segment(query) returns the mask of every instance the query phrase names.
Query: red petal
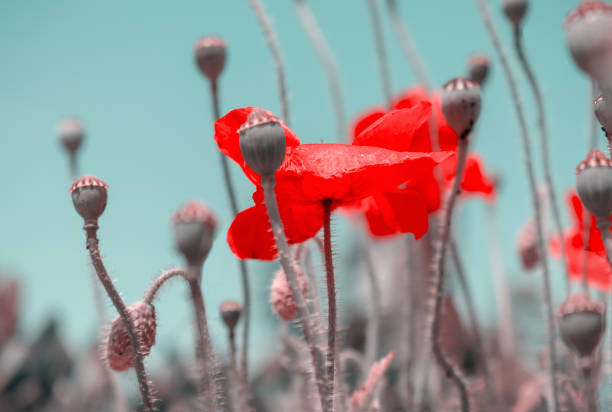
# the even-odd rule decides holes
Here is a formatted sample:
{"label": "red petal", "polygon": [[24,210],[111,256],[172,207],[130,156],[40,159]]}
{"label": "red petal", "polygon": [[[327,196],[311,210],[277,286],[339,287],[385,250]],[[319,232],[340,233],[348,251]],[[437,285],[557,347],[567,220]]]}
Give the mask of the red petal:
{"label": "red petal", "polygon": [[428,93],[426,89],[420,86],[416,86],[402,93],[394,99],[393,104],[393,109],[400,109],[409,108],[419,103],[424,101],[429,102],[430,98]]}
{"label": "red petal", "polygon": [[366,218],[370,232],[374,236],[385,236],[400,233],[413,233],[417,240],[421,237],[428,231],[428,212],[426,203],[421,195],[416,191],[409,189],[390,191],[366,198],[362,204],[362,210]]}
{"label": "red petal", "polygon": [[[467,160],[460,188],[464,197],[471,195],[481,195],[488,199],[494,199],[495,193],[495,185],[493,179],[488,176],[484,170],[484,163],[481,157],[476,154],[469,154]],[[441,166],[447,187],[451,186],[455,176],[456,166],[456,160],[454,161],[444,162]]]}
{"label": "red petal", "polygon": [[373,123],[385,115],[386,111],[384,107],[380,106],[368,110],[361,114],[355,119],[351,128],[352,132],[352,139],[359,135],[362,131],[366,129]]}

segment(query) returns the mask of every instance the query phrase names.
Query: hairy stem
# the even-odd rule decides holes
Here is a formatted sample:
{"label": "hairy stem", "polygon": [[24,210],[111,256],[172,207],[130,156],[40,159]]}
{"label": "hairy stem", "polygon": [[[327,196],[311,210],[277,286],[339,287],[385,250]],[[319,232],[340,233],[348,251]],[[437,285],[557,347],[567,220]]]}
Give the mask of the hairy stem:
{"label": "hairy stem", "polygon": [[555,341],[556,336],[552,303],[549,273],[547,253],[541,216],[542,212],[538,195],[527,124],[523,109],[521,104],[517,85],[499,36],[491,18],[489,10],[485,0],[477,0],[481,15],[500,60],[508,82],[514,106],[518,119],[524,154],[525,165],[527,172],[532,199],[537,231],[538,251],[541,258],[543,272],[542,276],[543,302],[543,310],[547,325],[548,354],[550,391],[550,412],[557,412],[559,408],[559,402],[556,377],[557,373],[557,357]]}
{"label": "hairy stem", "polygon": [[316,346],[312,331],[313,327],[310,321],[310,317],[306,303],[299,284],[297,276],[290,258],[290,253],[279,212],[274,189],[276,182],[273,175],[261,176],[261,184],[264,191],[264,200],[278,252],[280,263],[287,277],[289,285],[302,326],[304,337],[311,354],[315,376],[323,412],[331,412],[326,409],[325,394],[327,385],[326,381],[324,361],[322,353]]}
{"label": "hairy stem", "polygon": [[89,252],[92,264],[99,279],[120,316],[128,333],[134,357],[134,364],[139,384],[139,388],[141,395],[145,412],[153,412],[155,408],[150,387],[145,369],[140,339],[137,334],[133,323],[125,304],[120,296],[108,274],[101,258],[98,245],[97,232],[98,226],[97,221],[87,221],[84,227],[86,231],[87,237],[86,245]]}
{"label": "hairy stem", "polygon": [[342,140],[345,134],[345,115],[341,89],[339,71],[335,59],[327,41],[309,5],[306,0],[295,0],[295,4],[298,16],[324,67],[327,74],[334,112],[335,113],[337,138]]}
{"label": "hairy stem", "polygon": [[377,4],[377,0],[367,0],[369,8],[377,55],[382,85],[384,99],[389,110],[391,109],[392,103],[392,92],[389,69],[385,47],[383,34],[380,16]]}
{"label": "hairy stem", "polygon": [[165,282],[175,277],[179,276],[184,278],[186,275],[186,271],[181,268],[174,268],[166,271],[156,278],[153,283],[150,287],[146,292],[144,296],[144,302],[152,305],[156,297],[158,292]]}
{"label": "hairy stem", "polygon": [[433,317],[430,327],[431,344],[434,357],[439,365],[443,370],[446,376],[451,380],[458,390],[461,402],[461,408],[462,412],[469,412],[470,408],[469,395],[467,385],[459,370],[446,355],[443,351],[439,337],[440,331],[440,325],[444,288],[444,269],[443,264],[448,243],[453,209],[460,189],[460,184],[465,166],[465,162],[467,155],[468,139],[464,138],[459,140],[457,152],[458,157],[456,172],[451,192],[448,195],[440,228],[440,236],[438,240],[433,262],[433,283],[435,294]]}
{"label": "hairy stem", "polygon": [[324,255],[326,274],[326,281],[328,301],[328,339],[327,362],[327,377],[328,391],[326,400],[328,411],[334,411],[334,395],[335,373],[336,367],[335,363],[337,319],[335,281],[332,251],[331,236],[331,199],[322,200],[324,239]]}
{"label": "hairy stem", "polygon": [[[248,268],[245,261],[240,259],[238,260],[243,294],[243,312],[242,317],[243,321],[242,350],[241,369],[245,382],[248,382],[248,356],[249,342],[251,303],[250,278]],[[227,157],[219,151],[219,155],[223,173],[223,177],[227,195],[230,201],[231,210],[234,217],[238,214],[238,208],[235,191],[228,163]],[[220,118],[220,109],[217,82],[213,80],[210,84],[213,104],[213,115],[215,120]]]}
{"label": "hairy stem", "polygon": [[566,261],[566,256],[565,245],[563,241],[563,230],[559,208],[557,203],[555,186],[553,181],[549,154],[548,139],[548,129],[543,95],[541,89],[525,53],[523,46],[521,29],[519,25],[514,25],[514,45],[522,68],[527,78],[535,99],[536,105],[540,140],[541,154],[541,159],[550,206],[552,210],[553,219],[557,235],[560,239],[561,265],[564,271],[566,291],[566,295],[569,295],[570,289],[570,278]]}
{"label": "hairy stem", "polygon": [[277,73],[277,79],[280,95],[281,105],[281,109],[283,116],[283,120],[289,127],[290,123],[290,119],[288,99],[284,66],[283,60],[280,52],[276,35],[271,26],[270,21],[266,13],[260,0],[249,0],[254,11],[261,25],[265,35],[266,40],[273,56],[274,61]]}

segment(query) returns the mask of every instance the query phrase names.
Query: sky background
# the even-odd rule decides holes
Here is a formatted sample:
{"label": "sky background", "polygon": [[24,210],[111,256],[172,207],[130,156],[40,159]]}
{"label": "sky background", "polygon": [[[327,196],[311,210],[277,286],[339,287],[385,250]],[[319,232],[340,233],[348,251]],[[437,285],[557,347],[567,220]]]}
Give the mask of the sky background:
{"label": "sky background", "polygon": [[[192,44],[204,34],[224,36],[228,44],[228,63],[220,81],[222,112],[253,104],[281,114],[274,65],[257,20],[246,0],[169,2],[156,0],[90,2],[60,1],[0,1],[0,188],[0,268],[4,276],[16,276],[21,282],[21,334],[30,339],[51,316],[61,318],[61,333],[69,343],[83,349],[93,341],[96,325],[82,221],[73,208],[68,192],[70,182],[67,160],[54,131],[63,116],[78,116],[87,127],[87,137],[80,154],[81,173],[98,175],[110,185],[108,206],[100,221],[100,247],[107,267],[127,303],[140,299],[152,279],[164,269],[183,264],[175,250],[169,218],[187,199],[202,199],[215,211],[221,226],[205,268],[203,287],[213,339],[217,345],[226,345],[217,309],[221,300],[242,298],[237,265],[224,239],[231,220],[214,142],[209,87],[194,65]],[[483,155],[490,170],[500,173],[504,181],[496,209],[505,262],[514,285],[537,289],[539,276],[522,274],[515,250],[516,234],[532,213],[518,129],[505,80],[474,1],[432,0],[420,2],[397,2],[436,88],[456,75],[465,75],[467,56],[478,51],[492,57],[492,72],[484,88],[482,112],[473,148]],[[550,153],[556,187],[561,194],[575,183],[574,168],[588,151],[589,84],[568,56],[562,24],[565,15],[578,1],[532,1],[524,31],[526,49],[545,95],[550,129]],[[266,0],[265,5],[277,33],[286,65],[292,127],[304,142],[336,141],[334,119],[324,72],[298,20],[292,0]],[[334,51],[341,72],[344,101],[349,118],[383,99],[366,0],[309,1]],[[473,199],[461,209],[459,242],[476,295],[482,320],[491,321],[494,311],[483,202]],[[191,316],[186,287],[177,283],[164,290],[157,308],[160,328],[152,362],[168,348],[186,348],[191,342]],[[275,264],[250,263],[254,305],[253,336],[257,347],[262,348],[275,334],[266,294]],[[398,93],[417,81],[390,28],[387,12],[381,9],[393,88]],[[342,264],[350,250],[348,225],[343,217],[334,218],[339,283],[362,283]],[[518,75],[537,157],[536,115],[525,77]],[[251,204],[252,187],[237,167],[231,166],[242,209]],[[503,17],[498,0],[488,1],[505,45],[510,45],[510,27]],[[558,265],[552,264],[557,303],[564,293]],[[350,287],[340,288],[340,305],[349,305]],[[109,304],[106,316],[115,316]],[[568,220],[563,202],[563,219]]]}

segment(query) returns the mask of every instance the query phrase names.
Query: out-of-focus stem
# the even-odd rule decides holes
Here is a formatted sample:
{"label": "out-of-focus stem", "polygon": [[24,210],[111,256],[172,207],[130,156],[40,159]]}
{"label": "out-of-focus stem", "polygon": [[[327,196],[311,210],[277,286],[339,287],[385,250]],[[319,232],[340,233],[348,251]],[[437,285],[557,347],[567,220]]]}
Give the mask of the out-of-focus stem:
{"label": "out-of-focus stem", "polygon": [[97,222],[87,221],[84,226],[87,236],[87,248],[89,252],[92,264],[99,279],[120,316],[128,333],[134,357],[134,365],[139,383],[139,387],[145,412],[154,412],[154,404],[144,364],[144,359],[142,355],[142,351],[141,344],[126,306],[115,287],[106,270],[100,255],[98,244],[97,233],[98,226]]}
{"label": "out-of-focus stem", "polygon": [[340,81],[339,71],[335,60],[328,43],[309,5],[306,0],[295,0],[296,9],[300,20],[316,51],[327,73],[330,90],[336,121],[336,131],[338,139],[342,139],[345,134],[345,116]]}
{"label": "out-of-focus stem", "polygon": [[514,106],[518,119],[524,154],[525,163],[532,199],[537,231],[538,249],[541,259],[543,271],[542,281],[543,297],[543,311],[547,322],[548,342],[548,361],[550,389],[550,412],[557,412],[559,408],[559,402],[556,377],[557,373],[557,357],[555,341],[556,337],[549,275],[548,261],[541,216],[541,209],[537,191],[537,184],[534,171],[527,124],[521,103],[514,75],[507,59],[506,54],[496,29],[491,18],[489,9],[485,0],[477,0],[478,5],[485,25],[488,31],[493,44],[502,64],[509,86]]}
{"label": "out-of-focus stem", "polygon": [[261,184],[264,191],[264,200],[266,207],[276,245],[280,262],[284,272],[285,272],[298,314],[301,320],[302,328],[306,343],[309,348],[311,354],[315,376],[323,412],[329,412],[326,407],[325,397],[327,385],[326,380],[323,355],[320,350],[316,347],[312,331],[313,326],[310,321],[310,318],[306,303],[299,284],[297,276],[290,258],[290,253],[279,212],[274,189],[276,182],[273,175],[261,176]]}
{"label": "out-of-focus stem", "polygon": [[[244,381],[248,383],[248,355],[249,343],[250,321],[251,298],[250,287],[250,279],[248,268],[244,260],[238,260],[243,294],[243,311],[242,318],[243,322],[242,351],[241,368]],[[238,215],[238,208],[235,191],[229,168],[227,157],[219,151],[219,153],[223,174],[224,182],[229,200],[233,216]],[[213,106],[213,115],[215,120],[220,118],[219,100],[217,82],[212,80],[210,84]]]}
{"label": "out-of-focus stem", "polygon": [[332,251],[331,236],[331,199],[322,200],[324,239],[324,255],[326,274],[326,281],[328,300],[328,339],[327,362],[327,395],[326,399],[327,407],[327,411],[333,412],[334,408],[334,392],[336,364],[335,366],[337,318],[335,280]]}
{"label": "out-of-focus stem", "polygon": [[389,69],[385,47],[383,34],[380,16],[376,0],[367,0],[370,12],[371,19],[378,61],[382,84],[384,98],[388,109],[391,110],[392,100],[392,93]]}
{"label": "out-of-focus stem", "polygon": [[362,255],[365,266],[367,276],[370,283],[371,299],[371,313],[367,328],[367,332],[365,356],[365,361],[368,369],[375,363],[378,350],[378,344],[380,329],[381,299],[381,295],[379,283],[374,266],[370,248],[366,241],[362,242]]}
{"label": "out-of-focus stem", "polygon": [[589,117],[589,152],[597,147],[597,137],[599,130],[598,122],[593,112],[592,106],[594,101],[597,97],[597,83],[595,80],[591,80],[590,85],[590,92],[589,111],[588,109]]}
{"label": "out-of-focus stem", "polygon": [[283,116],[283,120],[289,127],[290,123],[290,119],[288,99],[284,66],[282,56],[280,52],[276,35],[271,26],[270,21],[266,13],[260,0],[249,0],[264,32],[266,40],[273,56],[274,61],[277,73],[277,79],[280,95],[281,105],[281,109]]}
{"label": "out-of-focus stem", "polygon": [[443,370],[446,376],[451,380],[458,390],[460,398],[462,412],[470,412],[470,407],[469,394],[467,385],[459,370],[446,355],[443,351],[440,340],[440,329],[441,313],[444,289],[444,269],[443,264],[449,239],[452,213],[460,188],[460,184],[465,166],[467,154],[468,138],[459,139],[457,153],[458,157],[455,177],[451,191],[448,195],[440,228],[440,236],[438,240],[433,262],[433,277],[432,282],[434,289],[435,297],[433,315],[433,320],[430,326],[431,346],[434,357],[439,365]]}
{"label": "out-of-focus stem", "polygon": [[174,268],[166,271],[156,278],[150,288],[146,292],[143,300],[147,303],[152,304],[156,297],[158,292],[165,282],[172,278],[179,276],[184,278],[186,275],[186,271],[181,268]]}

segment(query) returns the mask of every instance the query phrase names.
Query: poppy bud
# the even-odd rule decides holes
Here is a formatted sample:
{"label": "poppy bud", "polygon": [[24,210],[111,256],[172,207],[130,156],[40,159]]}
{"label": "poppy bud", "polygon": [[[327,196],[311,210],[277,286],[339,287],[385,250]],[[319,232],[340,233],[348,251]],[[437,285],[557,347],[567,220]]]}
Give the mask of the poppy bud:
{"label": "poppy bud", "polygon": [[565,25],[567,40],[571,55],[579,68],[598,81],[609,75],[612,65],[612,6],[600,1],[583,1],[567,15]]}
{"label": "poppy bud", "polygon": [[200,266],[206,258],[212,246],[213,239],[217,225],[216,219],[210,210],[202,203],[195,201],[190,201],[175,213],[172,220],[174,225],[175,239],[178,250],[183,255],[190,266]]}
{"label": "poppy bud", "polygon": [[[274,278],[270,287],[270,300],[274,311],[283,321],[290,321],[297,315],[297,311],[287,278],[283,269],[279,269],[276,273]],[[306,296],[307,290],[307,286],[306,279],[301,268],[295,264],[294,267],[302,293]]]}
{"label": "poppy bud", "polygon": [[77,180],[70,189],[70,193],[73,201],[74,206],[77,211],[86,221],[93,220],[97,220],[104,210],[107,202],[107,196],[108,184],[94,176],[86,175]]}
{"label": "poppy bud", "polygon": [[478,84],[466,78],[458,77],[447,82],[443,87],[441,95],[442,110],[447,122],[454,131],[462,138],[467,137],[479,115],[481,104],[480,89]]}
{"label": "poppy bud", "polygon": [[581,356],[587,356],[591,355],[599,343],[604,333],[605,325],[603,308],[599,303],[589,297],[588,293],[582,292],[575,292],[561,305],[559,312],[561,317],[560,324],[560,330],[562,339],[567,346]]}
{"label": "poppy bud", "polygon": [[585,160],[580,163],[576,169],[577,179],[577,191],[581,201],[590,212],[598,219],[603,218],[608,219],[612,211],[612,160],[608,159],[603,152],[597,149],[593,149],[587,156]]}
{"label": "poppy bud", "polygon": [[527,5],[527,0],[503,0],[503,5],[502,3],[503,10],[509,20],[516,26],[520,24],[526,13],[528,4]]}
{"label": "poppy bud", "polygon": [[473,81],[481,85],[486,81],[488,74],[490,65],[490,61],[486,55],[480,54],[476,54],[471,57],[468,61],[469,78]]}
{"label": "poppy bud", "polygon": [[[107,342],[107,357],[110,367],[116,371],[123,371],[128,369],[134,367],[133,351],[128,332],[123,321],[120,317],[116,317],[112,322],[110,331]],[[150,353],[150,349],[154,345],[156,337],[156,316],[154,307],[148,303],[140,302],[136,302],[126,308],[133,323],[135,331],[139,340],[142,352],[141,354],[144,358]]]}
{"label": "poppy bud", "polygon": [[260,176],[266,176],[273,175],[283,162],[285,155],[286,147],[285,134],[278,118],[272,114],[255,108],[248,116],[246,122],[240,126],[238,131],[240,135],[239,141],[243,157],[248,166]]}
{"label": "poppy bud", "polygon": [[233,331],[240,318],[243,311],[243,306],[235,301],[225,301],[220,304],[219,309],[222,318],[227,328],[231,331]]}
{"label": "poppy bud", "polygon": [[75,119],[64,119],[59,124],[57,128],[57,133],[61,143],[65,149],[70,155],[74,155],[79,148],[83,140],[85,132],[84,127],[81,122]]}
{"label": "poppy bud", "polygon": [[198,66],[203,75],[207,77],[211,82],[216,80],[223,70],[225,65],[226,57],[226,43],[222,38],[213,36],[205,36],[198,40],[195,45],[195,59]]}
{"label": "poppy bud", "polygon": [[601,125],[603,130],[608,138],[612,138],[612,105],[609,104],[606,98],[602,95],[593,101],[594,108],[594,112],[597,119]]}

